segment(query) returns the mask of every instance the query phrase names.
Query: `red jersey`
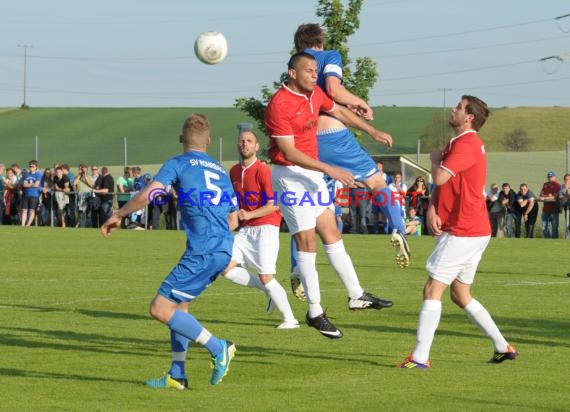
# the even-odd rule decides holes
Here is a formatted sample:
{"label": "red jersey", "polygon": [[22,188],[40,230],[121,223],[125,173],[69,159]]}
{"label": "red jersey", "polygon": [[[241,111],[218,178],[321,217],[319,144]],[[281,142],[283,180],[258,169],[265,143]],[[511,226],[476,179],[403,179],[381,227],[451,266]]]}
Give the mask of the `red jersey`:
{"label": "red jersey", "polygon": [[[248,211],[253,211],[265,205],[267,201],[273,198],[273,192],[271,180],[271,169],[265,164],[257,160],[247,167],[245,167],[240,163],[233,166],[230,171],[230,177],[235,193],[239,200],[239,208]],[[280,227],[281,221],[281,215],[278,210],[262,217],[252,219],[243,221],[240,220],[240,226],[257,226],[269,224]]]}
{"label": "red jersey", "polygon": [[557,182],[551,181],[547,181],[549,182],[544,183],[542,188],[541,195],[546,196],[550,195],[554,195],[556,201],[544,201],[543,208],[543,212],[551,214],[559,212],[559,207],[558,196],[561,188],[561,184]]}
{"label": "red jersey", "polygon": [[294,164],[285,159],[284,155],[279,151],[275,139],[282,138],[294,138],[295,148],[314,159],[318,159],[318,152],[316,135],[317,129],[317,120],[320,111],[331,112],[336,105],[317,85],[310,94],[302,94],[295,92],[284,84],[273,96],[267,107],[265,115],[265,122],[269,135],[269,153],[271,161],[275,164],[289,166]]}
{"label": "red jersey", "polygon": [[463,133],[450,140],[443,152],[441,167],[453,176],[444,184],[438,187],[436,209],[442,223],[442,230],[456,236],[467,237],[487,236],[491,234],[491,230],[484,193],[486,178],[486,156],[483,142],[479,138],[475,131],[470,130]]}

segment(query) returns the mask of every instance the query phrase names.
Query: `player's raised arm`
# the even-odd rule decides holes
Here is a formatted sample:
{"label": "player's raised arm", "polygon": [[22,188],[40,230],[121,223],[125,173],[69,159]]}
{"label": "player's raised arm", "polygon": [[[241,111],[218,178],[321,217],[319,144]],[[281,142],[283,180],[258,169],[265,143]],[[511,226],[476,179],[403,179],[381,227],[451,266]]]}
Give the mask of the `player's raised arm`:
{"label": "player's raised arm", "polygon": [[385,144],[391,148],[393,143],[391,135],[374,128],[374,127],[345,107],[337,104],[332,112],[329,113],[345,124],[360,130],[370,135],[377,142]]}
{"label": "player's raised arm", "polygon": [[373,110],[364,100],[348,91],[344,86],[340,78],[333,76],[328,76],[325,81],[325,87],[327,95],[335,101],[335,102],[345,106],[358,115],[362,117],[366,120],[373,120]]}

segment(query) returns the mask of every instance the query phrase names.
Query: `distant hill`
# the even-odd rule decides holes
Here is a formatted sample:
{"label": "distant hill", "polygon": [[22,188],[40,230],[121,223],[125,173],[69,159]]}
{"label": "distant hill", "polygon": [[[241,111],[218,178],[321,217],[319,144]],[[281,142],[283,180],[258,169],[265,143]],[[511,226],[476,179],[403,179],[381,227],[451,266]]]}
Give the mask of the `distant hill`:
{"label": "distant hill", "polygon": [[[128,164],[156,164],[180,151],[178,140],[181,124],[191,112],[202,112],[210,118],[212,129],[211,155],[219,159],[220,138],[223,138],[223,160],[236,159],[235,140],[237,132],[236,124],[252,120],[234,108],[33,108],[24,110],[0,109],[0,162],[7,163],[15,162],[24,163],[35,157],[35,136],[39,141],[39,159],[43,166],[63,161],[75,165],[80,162],[114,165],[124,164],[124,136],[128,139]],[[533,151],[564,150],[566,140],[570,138],[570,108],[511,108],[505,109],[496,109],[481,133],[489,151],[500,151],[504,149],[498,140],[514,128],[523,128],[535,140],[529,149]],[[377,107],[373,124],[380,129],[392,134],[396,143],[390,153],[416,153],[416,141],[435,116],[444,116],[442,108],[392,107]],[[359,140],[373,154],[387,153],[387,149],[364,135]]]}

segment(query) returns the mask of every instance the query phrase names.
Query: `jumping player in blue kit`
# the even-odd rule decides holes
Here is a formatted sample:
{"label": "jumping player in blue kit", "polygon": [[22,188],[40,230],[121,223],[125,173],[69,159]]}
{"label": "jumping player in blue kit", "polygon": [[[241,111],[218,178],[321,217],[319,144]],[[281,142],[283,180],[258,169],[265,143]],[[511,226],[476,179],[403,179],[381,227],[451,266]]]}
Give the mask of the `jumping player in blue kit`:
{"label": "jumping player in blue kit", "polygon": [[[401,216],[401,206],[399,202],[394,202],[392,195],[382,175],[379,171],[376,164],[369,154],[358,142],[353,134],[343,123],[331,116],[321,113],[318,120],[318,130],[317,134],[319,159],[324,162],[333,166],[341,168],[352,173],[355,179],[371,191],[374,199],[394,229],[391,238],[391,242],[396,251],[396,262],[402,267],[407,267],[410,262],[410,250],[405,235],[405,226]],[[342,61],[340,53],[336,50],[324,50],[325,34],[320,25],[311,23],[299,26],[294,36],[295,47],[298,52],[304,51],[314,56],[317,62],[318,70],[317,84],[336,102],[349,108],[367,120],[373,120],[373,112],[369,105],[362,99],[349,92],[342,84]],[[377,136],[371,135],[376,142],[384,143],[383,132]]]}
{"label": "jumping player in blue kit", "polygon": [[230,262],[232,254],[233,236],[231,231],[237,227],[237,210],[233,188],[226,170],[205,152],[210,140],[210,130],[207,118],[201,114],[191,114],[184,123],[180,139],[184,153],[166,161],[150,184],[108,219],[101,228],[103,235],[108,236],[121,225],[121,221],[132,212],[142,209],[156,197],[167,194],[165,188],[171,185],[178,191],[182,226],[187,235],[186,250],[178,263],[162,283],[150,306],[150,314],[156,319],[169,327],[171,338],[172,362],[169,372],[160,378],[147,380],[146,384],[151,387],[184,389],[189,386],[185,370],[185,360],[189,340],[204,346],[211,353],[213,371],[210,384],[218,384],[227,373],[236,349],[234,343],[218,338],[205,329],[196,318],[187,312],[189,302],[194,300],[224,271]]}

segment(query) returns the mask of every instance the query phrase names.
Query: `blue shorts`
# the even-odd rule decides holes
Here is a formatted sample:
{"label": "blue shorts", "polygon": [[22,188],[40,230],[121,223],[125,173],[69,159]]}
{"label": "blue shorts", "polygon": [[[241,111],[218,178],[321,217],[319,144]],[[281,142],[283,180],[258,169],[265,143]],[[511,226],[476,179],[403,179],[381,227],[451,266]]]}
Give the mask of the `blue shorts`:
{"label": "blue shorts", "polygon": [[318,154],[319,160],[330,165],[341,168],[351,173],[357,181],[362,181],[371,176],[379,171],[376,164],[369,154],[358,142],[355,137],[349,129],[346,128],[341,130],[330,132],[332,133],[317,134],[318,146]]}
{"label": "blue shorts", "polygon": [[342,216],[342,206],[338,205],[335,205],[335,215],[338,216]]}
{"label": "blue shorts", "polygon": [[216,252],[208,255],[183,255],[179,262],[165,279],[158,290],[158,294],[175,303],[186,302],[192,301],[200,295],[226,268],[230,262],[232,254],[224,252]]}

